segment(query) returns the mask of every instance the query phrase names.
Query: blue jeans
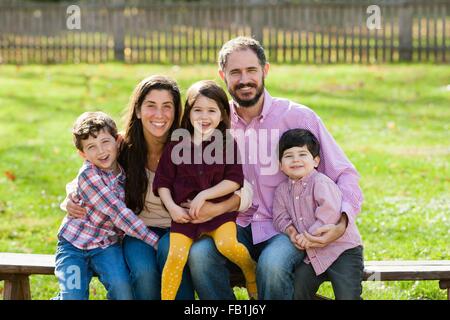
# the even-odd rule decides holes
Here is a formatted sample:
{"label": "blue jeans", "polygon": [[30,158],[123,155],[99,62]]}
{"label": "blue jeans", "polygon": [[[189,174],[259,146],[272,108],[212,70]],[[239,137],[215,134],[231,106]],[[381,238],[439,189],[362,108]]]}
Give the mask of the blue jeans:
{"label": "blue jeans", "polygon": [[[126,236],[123,242],[123,249],[126,262],[131,272],[131,281],[135,299],[142,300],[161,300],[161,277],[163,268],[168,255],[170,238],[169,237],[169,228],[163,229],[152,228],[152,230],[157,231],[160,237],[158,244],[158,251],[151,246],[140,240],[132,237]],[[194,290],[187,265],[183,273],[181,284],[176,297],[177,300],[195,300]]]}
{"label": "blue jeans", "polygon": [[89,250],[80,250],[64,239],[59,239],[56,254],[55,273],[59,281],[60,291],[58,295],[59,299],[66,300],[85,300],[89,299],[89,285],[94,273],[98,276],[100,281],[105,287],[107,291],[107,298],[114,300],[129,300],[133,299],[131,284],[129,273],[124,260],[122,248],[119,244],[115,244],[104,249],[100,248]]}
{"label": "blue jeans", "polygon": [[[302,262],[303,254],[293,246],[287,235],[279,234],[264,242],[253,245],[251,226],[244,228],[238,226],[238,241],[246,246],[254,260],[257,261],[257,277],[258,295],[259,299],[268,300],[288,300],[293,299],[294,293],[294,268]],[[200,299],[223,300],[231,300],[236,299],[230,286],[229,276],[230,268],[234,268],[234,265],[218,252],[212,239],[208,237],[204,237],[194,243],[191,249],[188,262],[194,286]]]}

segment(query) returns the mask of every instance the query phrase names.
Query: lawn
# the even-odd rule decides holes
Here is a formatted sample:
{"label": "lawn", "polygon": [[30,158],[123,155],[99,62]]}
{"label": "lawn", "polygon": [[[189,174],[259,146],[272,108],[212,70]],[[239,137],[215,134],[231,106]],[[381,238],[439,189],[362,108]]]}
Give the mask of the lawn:
{"label": "lawn", "polygon": [[[361,174],[361,185],[365,199],[362,212],[356,220],[365,244],[364,256],[366,260],[401,259],[450,259],[450,142],[449,138],[450,110],[450,66],[420,65],[331,66],[273,65],[265,84],[272,95],[288,98],[308,106],[316,111]],[[120,123],[123,110],[135,85],[145,76],[158,73],[167,74],[177,79],[184,93],[190,84],[197,80],[214,78],[219,81],[215,66],[209,65],[184,66],[128,65],[110,63],[104,65],[0,66],[0,251],[50,254],[55,252],[57,230],[64,214],[58,207],[65,194],[65,184],[75,176],[82,162],[72,145],[70,129],[75,118],[86,110],[102,110],[110,114]],[[376,282],[364,283],[363,299],[446,299],[445,291],[438,289],[438,282]],[[48,299],[56,294],[58,288],[56,278],[51,276],[31,276],[32,299]],[[91,299],[104,299],[105,291],[95,278],[91,291]],[[331,285],[324,284],[319,293],[332,297]],[[246,291],[235,288],[239,298],[246,298]],[[0,282],[0,294],[4,288]]]}

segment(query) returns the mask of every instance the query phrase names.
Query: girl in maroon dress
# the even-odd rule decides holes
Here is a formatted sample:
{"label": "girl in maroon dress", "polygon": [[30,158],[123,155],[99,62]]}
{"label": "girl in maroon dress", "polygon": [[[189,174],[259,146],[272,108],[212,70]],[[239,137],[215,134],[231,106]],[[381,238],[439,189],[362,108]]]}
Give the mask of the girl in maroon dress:
{"label": "girl in maroon dress", "polygon": [[[218,202],[225,200],[242,187],[244,179],[237,146],[233,138],[228,135],[227,130],[230,126],[230,110],[227,96],[223,89],[213,81],[205,80],[196,83],[189,88],[181,126],[190,133],[180,141],[169,143],[163,152],[154,178],[153,187],[155,195],[159,196],[173,219],[171,226],[169,254],[162,275],[161,296],[163,300],[174,300],[179,287],[183,270],[187,260],[192,243],[201,236],[206,235],[212,237],[219,252],[241,268],[245,276],[247,289],[250,297],[257,299],[256,274],[256,265],[245,246],[237,241],[236,212],[228,212],[202,223],[192,223],[205,201]],[[192,200],[189,211],[179,205],[184,202]]]}

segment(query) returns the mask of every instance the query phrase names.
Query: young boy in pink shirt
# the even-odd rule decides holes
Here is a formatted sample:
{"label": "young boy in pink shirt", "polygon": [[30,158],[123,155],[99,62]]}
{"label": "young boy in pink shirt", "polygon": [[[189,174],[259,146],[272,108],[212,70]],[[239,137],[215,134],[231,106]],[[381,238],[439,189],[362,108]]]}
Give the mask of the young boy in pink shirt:
{"label": "young boy in pink shirt", "polygon": [[341,217],[342,194],[338,186],[330,178],[316,170],[320,160],[319,154],[320,150],[319,142],[310,131],[302,129],[291,129],[284,133],[280,139],[279,147],[280,170],[290,178],[277,187],[273,205],[274,225],[277,231],[287,234],[295,247],[305,253],[305,259],[296,270],[295,277],[295,299],[313,299],[321,283],[327,280],[331,281],[336,299],[361,299],[362,288],[361,283],[364,269],[361,237],[355,224],[351,221],[342,237],[322,248],[309,248],[310,244],[304,233],[312,234],[323,225],[336,223]]}

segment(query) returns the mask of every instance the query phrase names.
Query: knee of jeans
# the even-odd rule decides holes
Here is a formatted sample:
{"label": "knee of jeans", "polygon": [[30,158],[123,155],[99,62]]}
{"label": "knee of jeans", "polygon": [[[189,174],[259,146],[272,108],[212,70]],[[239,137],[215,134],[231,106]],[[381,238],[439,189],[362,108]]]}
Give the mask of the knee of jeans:
{"label": "knee of jeans", "polygon": [[203,238],[193,244],[190,250],[188,262],[191,273],[196,271],[201,272],[202,270],[206,270],[210,269],[212,264],[219,260],[221,256],[218,252],[212,239],[210,238]]}
{"label": "knee of jeans", "polygon": [[135,282],[146,283],[154,281],[154,279],[159,279],[160,275],[156,267],[153,267],[149,264],[145,265],[141,265],[133,267],[135,268],[130,268],[130,275],[131,279],[135,284]]}
{"label": "knee of jeans", "polygon": [[134,298],[131,283],[125,279],[118,279],[110,283],[108,290],[108,295],[109,295],[111,299],[126,300],[131,300]]}
{"label": "knee of jeans", "polygon": [[276,254],[271,254],[267,255],[260,255],[257,265],[257,273],[264,276],[275,278],[279,275],[287,274],[285,272],[294,272],[295,267],[295,263],[288,257],[277,256]]}

